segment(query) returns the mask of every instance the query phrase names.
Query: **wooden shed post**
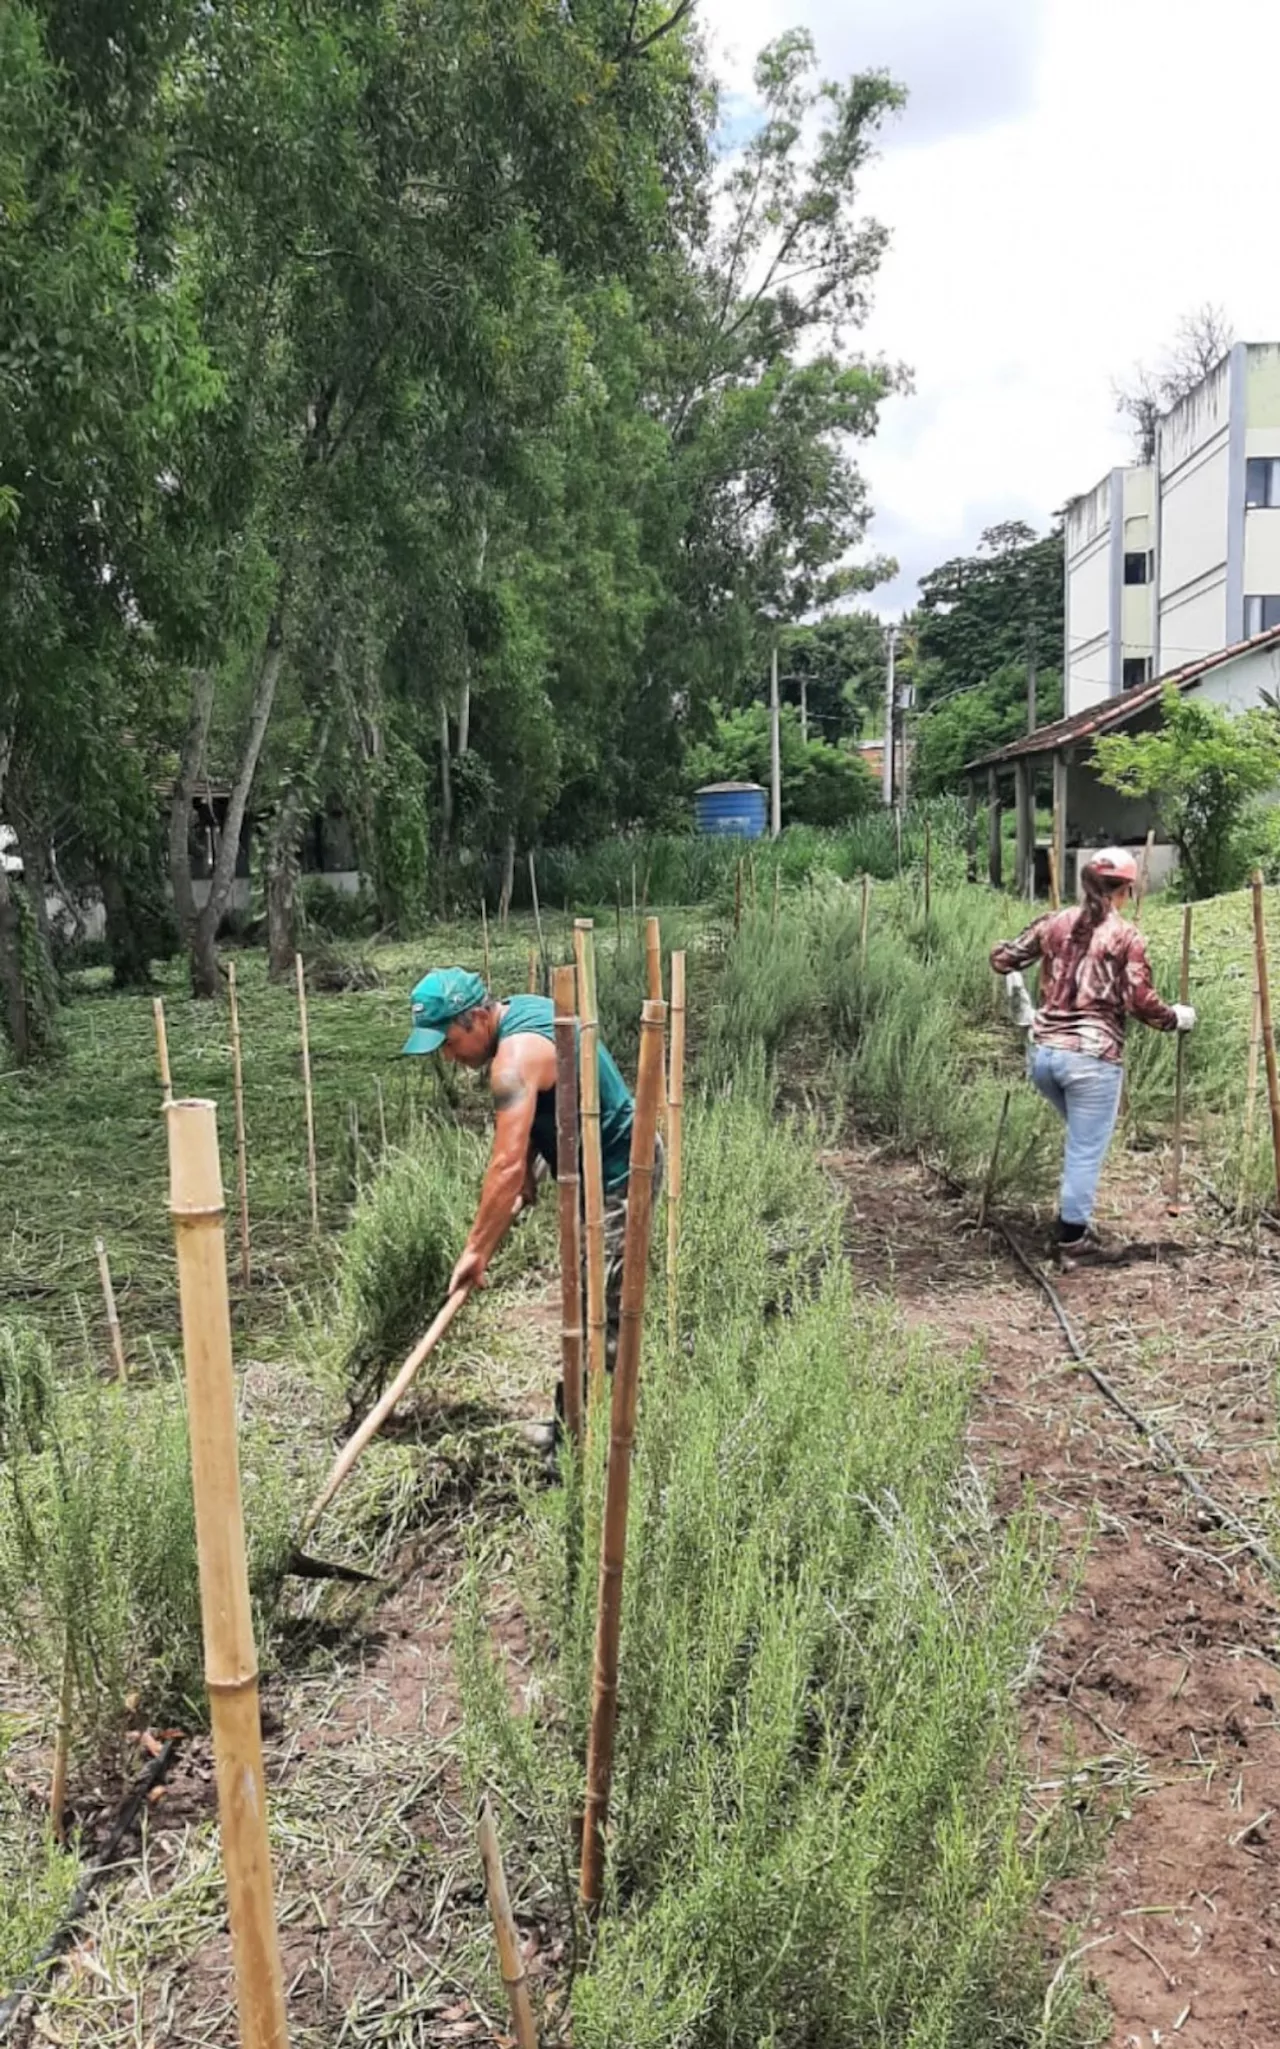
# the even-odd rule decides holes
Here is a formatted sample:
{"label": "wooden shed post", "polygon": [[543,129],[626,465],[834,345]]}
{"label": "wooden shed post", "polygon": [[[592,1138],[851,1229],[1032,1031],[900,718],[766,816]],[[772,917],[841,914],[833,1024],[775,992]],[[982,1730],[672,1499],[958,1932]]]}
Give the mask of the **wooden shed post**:
{"label": "wooden shed post", "polygon": [[998,890],[1003,886],[1002,863],[1002,807],[998,771],[992,766],[988,771],[988,878],[991,886]]}
{"label": "wooden shed post", "polygon": [[1014,763],[1016,840],[1015,865],[1015,886],[1018,893],[1033,899],[1035,876],[1035,815],[1030,760],[1021,755]]}
{"label": "wooden shed post", "polygon": [[1059,750],[1053,755],[1053,814],[1052,839],[1059,887],[1065,901],[1069,898],[1066,876],[1068,770],[1069,760],[1067,752]]}

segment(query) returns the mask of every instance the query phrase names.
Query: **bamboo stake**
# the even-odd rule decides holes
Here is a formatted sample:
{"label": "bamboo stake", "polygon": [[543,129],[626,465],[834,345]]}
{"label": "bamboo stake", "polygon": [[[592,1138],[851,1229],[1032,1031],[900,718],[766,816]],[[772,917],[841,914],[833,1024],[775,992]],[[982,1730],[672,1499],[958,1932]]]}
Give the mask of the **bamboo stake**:
{"label": "bamboo stake", "polygon": [[599,1038],[592,920],[577,919],[574,932],[579,1014],[580,1108],[585,1206],[587,1341],[588,1386],[593,1407],[603,1387],[606,1347],[603,1171],[602,1166],[598,1052]]}
{"label": "bamboo stake", "polygon": [[1056,846],[1051,841],[1048,852],[1050,907],[1053,912],[1060,910],[1060,892]]}
{"label": "bamboo stake", "polygon": [[302,956],[299,951],[295,956],[295,970],[300,1022],[311,1220],[313,1233],[319,1231],[318,1190],[312,1084],[304,966]]}
{"label": "bamboo stake", "polygon": [[470,1287],[462,1287],[450,1295],[425,1334],[407,1357],[393,1380],[340,1451],[331,1468],[323,1486],[310,1507],[300,1529],[300,1541],[308,1536],[350,1472],[362,1451],[382,1427],[427,1358],[443,1337],[470,1294]]}
{"label": "bamboo stake", "polygon": [[576,975],[573,966],[561,966],[555,970],[557,1157],[561,1275],[561,1356],[565,1426],[573,1443],[582,1442],[583,1361],[583,1317],[581,1260],[580,1153],[577,1056]]}
{"label": "bamboo stake", "polygon": [[1242,1217],[1244,1212],[1253,1148],[1261,1032],[1259,991],[1255,980],[1249,1045],[1240,1185],[1236,1216]]}
{"label": "bamboo stake", "polygon": [[[660,922],[657,916],[649,916],[646,920],[646,955],[648,1000],[661,1002],[663,998]],[[665,1075],[663,1081],[663,1096],[659,1114],[659,1128],[665,1132],[666,1114]]]}
{"label": "bamboo stake", "polygon": [[931,915],[931,820],[927,814],[924,823],[924,915],[927,923]]}
{"label": "bamboo stake", "polygon": [[172,1088],[167,1041],[167,1033],[163,999],[157,995],[153,1000],[153,1011],[159,1072],[162,1086],[162,1104],[167,1105],[172,1099]]}
{"label": "bamboo stake", "polygon": [[735,878],[734,929],[735,936],[740,932],[742,912],[743,888],[743,864],[740,857],[736,863]]}
{"label": "bamboo stake", "polygon": [[547,967],[548,959],[541,916],[536,874],[536,865],[534,852],[530,849],[528,860],[532,899],[538,942],[538,951],[544,974]]}
{"label": "bamboo stake", "polygon": [[529,954],[528,993],[533,994],[538,993],[539,985],[539,960],[537,948],[531,948]]}
{"label": "bamboo stake", "polygon": [[486,1794],[480,1803],[477,1832],[488,1902],[517,2049],[538,2049],[538,2039],[517,1928],[511,1906],[491,1804]]}
{"label": "bamboo stake", "polygon": [[631,865],[631,899],[633,923],[638,935],[639,927],[639,913],[637,887],[637,872],[636,863],[634,858]]}
{"label": "bamboo stake", "polygon": [[620,957],[623,941],[623,901],[621,880],[619,878],[616,882],[616,932],[615,955]]}
{"label": "bamboo stake", "polygon": [[1006,1087],[999,1116],[986,1176],[980,1199],[977,1220],[979,1228],[984,1224],[993,1191],[996,1172],[1011,1100],[1011,1090]]}
{"label": "bamboo stake", "polygon": [[110,1335],[113,1359],[118,1382],[123,1383],[129,1378],[114,1290],[104,1240],[99,1236],[94,1239],[94,1246]]}
{"label": "bamboo stake", "polygon": [[388,1149],[388,1139],[384,1098],[382,1081],[380,1075],[375,1081],[378,1109],[380,1140],[380,1156],[385,1159]]}
{"label": "bamboo stake", "polygon": [[758,913],[758,900],[756,866],[753,850],[748,857],[748,878],[750,887],[751,909],[753,914]]}
{"label": "bamboo stake", "polygon": [[686,955],[682,950],[671,955],[671,1010],[670,1071],[668,1098],[668,1164],[667,1234],[668,1328],[669,1343],[674,1349],[678,1334],[678,1271],[682,1184],[682,1149],[685,1043],[685,985]]}
{"label": "bamboo stake", "polygon": [[247,1181],[247,1156],[241,1039],[235,962],[228,963],[228,985],[233,1064],[239,1227],[241,1262],[241,1285],[247,1289],[251,1283],[250,1232]]}
{"label": "bamboo stake", "polygon": [[[1175,1054],[1175,1100],[1172,1173],[1170,1199],[1175,1208],[1180,1202],[1184,1115],[1186,1034],[1178,1033]],[[1193,908],[1190,902],[1184,906],[1180,971],[1180,1002],[1185,1006],[1189,1001],[1190,972]]]}
{"label": "bamboo stake", "polygon": [[482,894],[481,903],[481,912],[483,945],[484,977],[487,992],[492,993],[492,976],[489,932],[485,899]]}
{"label": "bamboo stake", "polygon": [[1259,1010],[1271,1117],[1277,1191],[1280,1195],[1280,1078],[1278,1074],[1267,957],[1263,877],[1261,870],[1256,870],[1252,882]]}
{"label": "bamboo stake", "polygon": [[864,873],[862,880],[862,896],[860,934],[860,947],[861,965],[865,970],[867,960],[869,919],[872,883],[870,873]]}
{"label": "bamboo stake", "polygon": [[580,1891],[585,1906],[594,1907],[601,1897],[616,1718],[623,1579],[651,1226],[657,1114],[661,1097],[665,1005],[646,1000],[642,1015],[640,1054],[631,1147],[619,1341],[613,1381],[608,1465],[600,1564],[591,1721],[588,1745]]}
{"label": "bamboo stake", "polygon": [[207,1684],[210,1700],[221,1832],[242,2049],[285,2049],[287,2034],[267,1826],[257,1671],[245,1548],[236,1429],[236,1400],[232,1364],[223,1199],[215,1105],[206,1101],[172,1102],[167,1113],[170,1171],[170,1208],[176,1232]]}
{"label": "bamboo stake", "polygon": [[64,1647],[55,1733],[55,1746],[50,1797],[50,1825],[56,1841],[61,1845],[65,1840],[65,1803],[69,1766],[72,1692],[74,1669],[69,1631]]}

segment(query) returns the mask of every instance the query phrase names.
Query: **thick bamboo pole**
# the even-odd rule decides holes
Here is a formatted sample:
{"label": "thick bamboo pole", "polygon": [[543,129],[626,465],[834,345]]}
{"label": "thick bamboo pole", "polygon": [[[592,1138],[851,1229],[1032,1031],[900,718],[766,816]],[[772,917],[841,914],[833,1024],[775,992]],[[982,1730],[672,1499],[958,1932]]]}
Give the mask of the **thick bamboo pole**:
{"label": "thick bamboo pole", "polygon": [[1254,875],[1252,883],[1257,981],[1261,1031],[1271,1117],[1277,1193],[1280,1197],[1280,1076],[1277,1072],[1277,1060],[1268,969],[1263,875],[1260,869]]}
{"label": "thick bamboo pole", "polygon": [[247,1175],[247,1154],[243,1080],[242,1048],[235,962],[228,963],[228,986],[233,1066],[241,1283],[247,1289],[251,1282],[251,1262]]}
{"label": "thick bamboo pole", "polygon": [[127,1380],[128,1372],[114,1289],[104,1240],[99,1236],[93,1241],[109,1330],[117,1379],[122,1383]]}
{"label": "thick bamboo pole", "polygon": [[1247,1069],[1244,1121],[1237,1217],[1243,1218],[1251,1168],[1256,1116],[1257,1085],[1261,1038],[1260,999],[1255,977]]}
{"label": "thick bamboo pole", "polygon": [[661,1099],[665,1005],[649,1001],[644,1004],[631,1151],[618,1351],[613,1378],[609,1452],[601,1551],[580,1885],[581,1898],[590,1909],[601,1898],[617,1710],[618,1668],[627,1526],[652,1217],[653,1176],[658,1108]]}
{"label": "thick bamboo pole", "polygon": [[492,1809],[487,1796],[480,1803],[477,1832],[488,1902],[517,2049],[538,2049],[538,2038],[521,1951],[518,1932],[511,1906]]}
{"label": "thick bamboo pole", "polygon": [[580,1108],[585,1209],[587,1341],[588,1386],[592,1404],[602,1391],[606,1351],[606,1327],[603,1181],[598,1057],[599,1037],[592,920],[577,919],[574,934],[580,1026]]}
{"label": "thick bamboo pole", "polygon": [[682,1193],[682,1152],[686,1007],[685,991],[686,955],[682,950],[671,955],[671,1027],[668,1101],[667,1226],[668,1338],[674,1348],[678,1335],[678,1281],[680,1224]]}
{"label": "thick bamboo pole", "polygon": [[65,1803],[69,1768],[72,1696],[74,1670],[70,1634],[68,1630],[62,1664],[55,1734],[55,1746],[50,1797],[50,1824],[55,1840],[60,1844],[65,1841]]}
{"label": "thick bamboo pole", "polygon": [[[1176,1207],[1180,1200],[1182,1164],[1184,1113],[1186,1034],[1179,1033],[1177,1039],[1175,1058],[1175,1100],[1172,1167],[1170,1197],[1171,1204]],[[1193,908],[1191,902],[1184,905],[1179,990],[1179,1002],[1185,1006],[1189,1000]]]}
{"label": "thick bamboo pole", "polygon": [[153,1013],[157,1050],[158,1065],[162,1088],[162,1102],[167,1105],[172,1099],[172,1088],[167,1041],[167,1033],[163,999],[157,995],[153,1000]]}
{"label": "thick bamboo pole", "polygon": [[423,1337],[409,1354],[395,1377],[338,1454],[322,1488],[309,1509],[300,1529],[300,1540],[308,1535],[350,1472],[363,1449],[379,1431],[427,1358],[444,1335],[471,1293],[470,1288],[460,1288],[450,1295]]}
{"label": "thick bamboo pole", "polygon": [[207,1684],[210,1698],[222,1847],[242,2049],[285,2049],[287,2034],[269,1848],[258,1692],[239,1475],[222,1186],[214,1103],[179,1100],[167,1112],[170,1171],[170,1208],[176,1232]]}
{"label": "thick bamboo pole", "polygon": [[313,1098],[304,964],[301,952],[295,954],[295,968],[300,1024],[311,1222],[313,1232],[319,1233],[318,1191]]}
{"label": "thick bamboo pole", "polygon": [[576,973],[572,966],[560,966],[555,970],[557,1155],[561,1273],[561,1355],[565,1426],[575,1445],[582,1439],[583,1365],[584,1344],[581,1259],[580,1154],[578,1090]]}

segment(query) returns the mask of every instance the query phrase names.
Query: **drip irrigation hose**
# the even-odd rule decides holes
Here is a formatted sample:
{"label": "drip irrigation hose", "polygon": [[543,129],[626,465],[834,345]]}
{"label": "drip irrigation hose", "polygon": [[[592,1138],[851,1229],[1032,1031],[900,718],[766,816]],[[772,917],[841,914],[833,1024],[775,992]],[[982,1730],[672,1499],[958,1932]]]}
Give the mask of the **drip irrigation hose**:
{"label": "drip irrigation hose", "polygon": [[130,1832],[147,1798],[164,1776],[176,1750],[178,1738],[168,1739],[121,1806],[98,1861],[80,1882],[55,1933],[35,1957],[28,1970],[0,2004],[0,2041],[6,2040],[25,2001],[37,1991],[45,1971],[67,1949],[98,1885],[116,1868],[114,1860],[122,1840]]}
{"label": "drip irrigation hose", "polygon": [[1055,1287],[1028,1256],[1010,1229],[997,1218],[994,1223],[1020,1265],[1045,1295],[1064,1334],[1074,1361],[1089,1375],[1101,1393],[1148,1443],[1221,1529],[1229,1532],[1280,1582],[1280,1561],[1237,1515],[1210,1495],[1159,1429],[1129,1405],[1107,1376],[1089,1359]]}

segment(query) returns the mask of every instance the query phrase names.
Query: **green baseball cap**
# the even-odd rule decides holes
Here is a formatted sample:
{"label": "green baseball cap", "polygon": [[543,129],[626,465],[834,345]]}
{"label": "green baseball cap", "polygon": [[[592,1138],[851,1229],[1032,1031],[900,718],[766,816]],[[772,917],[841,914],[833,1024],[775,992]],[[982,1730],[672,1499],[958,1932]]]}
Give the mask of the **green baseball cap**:
{"label": "green baseball cap", "polygon": [[473,972],[456,967],[429,972],[412,990],[410,999],[413,1028],[402,1049],[403,1054],[433,1054],[442,1046],[447,1027],[454,1019],[484,1004],[488,998],[485,983]]}

